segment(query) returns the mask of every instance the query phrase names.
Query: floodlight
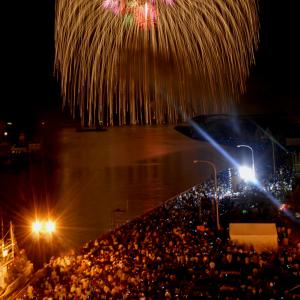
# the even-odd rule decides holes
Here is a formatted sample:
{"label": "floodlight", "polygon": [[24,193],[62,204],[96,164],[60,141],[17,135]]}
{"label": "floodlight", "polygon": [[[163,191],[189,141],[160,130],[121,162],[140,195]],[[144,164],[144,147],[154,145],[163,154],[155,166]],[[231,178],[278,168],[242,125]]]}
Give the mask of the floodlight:
{"label": "floodlight", "polygon": [[239,169],[239,174],[241,178],[242,179],[246,182],[250,182],[255,183],[256,181],[256,177],[254,172],[253,169],[247,166],[240,166]]}
{"label": "floodlight", "polygon": [[32,227],[32,231],[35,233],[40,233],[42,229],[42,225],[41,222],[37,221],[35,221],[34,223],[33,221]]}
{"label": "floodlight", "polygon": [[48,233],[53,233],[55,230],[56,226],[54,222],[49,220],[49,222],[48,220],[45,224],[45,231]]}

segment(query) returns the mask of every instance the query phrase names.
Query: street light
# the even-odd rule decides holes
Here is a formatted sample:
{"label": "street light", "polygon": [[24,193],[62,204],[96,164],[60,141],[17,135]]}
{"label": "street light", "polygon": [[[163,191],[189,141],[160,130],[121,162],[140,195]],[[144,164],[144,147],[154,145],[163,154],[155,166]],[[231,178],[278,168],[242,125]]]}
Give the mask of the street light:
{"label": "street light", "polygon": [[56,230],[56,224],[54,221],[50,220],[44,221],[46,220],[35,220],[32,224],[32,232],[37,235],[42,234],[53,234]]}
{"label": "street light", "polygon": [[273,172],[274,176],[276,172],[276,165],[275,154],[274,139],[277,145],[278,143],[273,136],[271,132],[268,127],[266,130],[265,130],[260,127],[259,127],[263,132],[263,134],[261,138],[264,139],[268,138],[270,140],[272,148],[272,154],[273,168]]}
{"label": "street light", "polygon": [[252,162],[252,170],[254,177],[255,175],[255,168],[254,159],[254,155],[253,148],[250,146],[242,144],[243,145],[237,145],[237,148],[243,147],[247,148],[251,150]]}
{"label": "street light", "polygon": [[246,182],[250,182],[254,183],[256,182],[256,178],[254,172],[253,174],[253,169],[248,167],[249,166],[239,166],[238,170],[239,172],[240,177]]}
{"label": "street light", "polygon": [[213,162],[205,160],[194,160],[193,162],[194,164],[199,163],[204,163],[208,164],[213,168],[214,174],[214,181],[215,199],[215,203],[216,215],[217,229],[220,230],[219,215],[219,209],[217,193],[217,185],[218,187],[217,180],[217,173],[215,164]]}

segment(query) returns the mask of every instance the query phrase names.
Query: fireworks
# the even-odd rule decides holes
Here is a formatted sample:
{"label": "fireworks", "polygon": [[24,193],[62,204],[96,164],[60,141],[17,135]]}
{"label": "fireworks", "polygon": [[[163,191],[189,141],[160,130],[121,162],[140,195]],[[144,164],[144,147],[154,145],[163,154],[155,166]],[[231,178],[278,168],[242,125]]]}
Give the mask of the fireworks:
{"label": "fireworks", "polygon": [[74,116],[79,113],[83,124],[93,125],[100,120],[109,125],[118,124],[143,124],[177,122],[186,116],[190,116],[202,112],[225,111],[229,104],[237,99],[239,94],[245,91],[245,82],[249,74],[250,65],[254,63],[254,53],[258,44],[258,16],[256,0],[147,0],[57,0],[55,38],[56,49],[55,58],[56,71],[61,83],[63,102],[70,107]]}

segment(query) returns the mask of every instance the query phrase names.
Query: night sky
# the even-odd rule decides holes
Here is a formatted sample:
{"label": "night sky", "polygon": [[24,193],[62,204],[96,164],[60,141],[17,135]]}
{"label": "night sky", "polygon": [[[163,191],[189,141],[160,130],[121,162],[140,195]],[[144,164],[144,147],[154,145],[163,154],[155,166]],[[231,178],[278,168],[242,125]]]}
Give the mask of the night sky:
{"label": "night sky", "polygon": [[244,98],[248,103],[253,104],[248,106],[256,111],[267,112],[273,112],[300,113],[299,73],[300,61],[300,49],[298,41],[300,27],[299,12],[296,5],[298,1],[292,0],[279,1],[275,0],[260,0],[260,42],[259,49],[256,55],[256,65],[252,69],[251,75],[249,79],[247,92]]}
{"label": "night sky", "polygon": [[[2,21],[2,48],[3,54],[2,83],[2,93],[0,118],[7,117],[23,119],[24,121],[53,116],[62,110],[59,97],[59,88],[53,75],[54,41],[53,35],[54,29],[54,0],[32,0],[30,1],[8,1],[3,6],[3,13],[8,15]],[[247,94],[241,97],[242,101],[238,107],[240,111],[259,112],[273,112],[300,113],[299,72],[300,61],[299,34],[300,23],[296,6],[298,1],[294,0],[279,1],[275,0],[260,0],[260,43],[259,50],[256,55],[256,66],[252,70],[249,80]]]}

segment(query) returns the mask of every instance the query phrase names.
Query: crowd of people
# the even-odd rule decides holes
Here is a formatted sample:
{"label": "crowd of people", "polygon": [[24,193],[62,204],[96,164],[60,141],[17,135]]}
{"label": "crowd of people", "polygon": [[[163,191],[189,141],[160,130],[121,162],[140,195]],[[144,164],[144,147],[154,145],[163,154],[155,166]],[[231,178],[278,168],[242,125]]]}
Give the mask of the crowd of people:
{"label": "crowd of people", "polygon": [[[80,250],[61,257],[53,258],[45,266],[41,275],[30,282],[21,299],[172,299],[293,299],[291,288],[300,282],[300,243],[296,244],[293,238],[293,230],[285,219],[278,214],[277,226],[279,246],[277,251],[256,252],[255,248],[236,244],[229,239],[228,226],[230,219],[228,212],[234,208],[226,203],[231,200],[237,210],[248,203],[255,206],[256,200],[262,201],[261,197],[251,199],[251,193],[240,192],[239,196],[228,195],[220,198],[221,218],[222,230],[216,230],[214,208],[211,199],[213,184],[206,182],[166,202],[161,206],[142,216],[117,228],[111,232],[83,246]],[[270,213],[264,210],[263,214]]]}

